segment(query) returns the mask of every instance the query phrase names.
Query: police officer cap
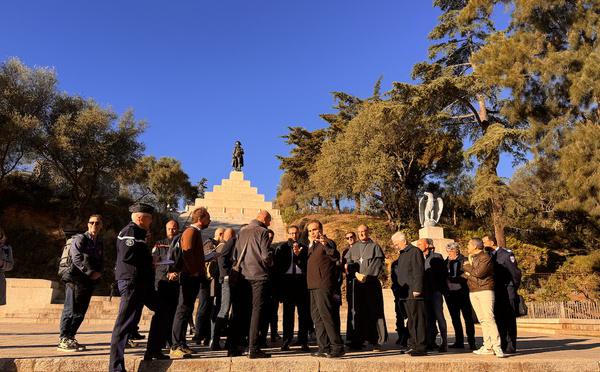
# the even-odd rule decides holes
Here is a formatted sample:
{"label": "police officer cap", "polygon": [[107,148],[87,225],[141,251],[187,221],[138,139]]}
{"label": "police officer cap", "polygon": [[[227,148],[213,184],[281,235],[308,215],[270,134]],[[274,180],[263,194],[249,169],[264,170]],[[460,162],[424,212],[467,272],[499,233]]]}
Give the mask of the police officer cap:
{"label": "police officer cap", "polygon": [[150,205],[143,203],[135,203],[129,207],[129,212],[132,213],[142,213],[153,214],[154,210],[154,207]]}

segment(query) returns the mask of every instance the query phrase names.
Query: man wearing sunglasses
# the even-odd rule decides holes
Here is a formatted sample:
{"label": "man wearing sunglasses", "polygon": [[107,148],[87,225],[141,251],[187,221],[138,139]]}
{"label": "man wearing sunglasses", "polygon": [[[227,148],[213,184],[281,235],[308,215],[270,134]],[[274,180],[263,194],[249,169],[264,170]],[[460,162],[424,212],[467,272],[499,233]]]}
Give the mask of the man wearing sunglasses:
{"label": "man wearing sunglasses", "polygon": [[88,220],[86,232],[73,237],[69,253],[72,263],[72,268],[66,285],[64,306],[60,324],[60,337],[57,351],[74,352],[87,350],[85,346],[78,343],[75,336],[86,314],[94,288],[98,283],[102,274],[103,266],[103,245],[98,236],[102,228],[102,219],[101,215],[93,214]]}

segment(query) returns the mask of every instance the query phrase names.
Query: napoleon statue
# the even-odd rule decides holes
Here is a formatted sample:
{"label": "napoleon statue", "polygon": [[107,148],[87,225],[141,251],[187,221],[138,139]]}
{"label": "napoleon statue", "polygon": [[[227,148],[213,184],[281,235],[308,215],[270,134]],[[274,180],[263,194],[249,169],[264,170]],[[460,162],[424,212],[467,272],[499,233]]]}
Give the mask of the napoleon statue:
{"label": "napoleon statue", "polygon": [[233,167],[235,171],[241,171],[241,170],[244,165],[244,160],[243,158],[244,152],[240,141],[236,141],[235,144],[232,157],[232,167]]}

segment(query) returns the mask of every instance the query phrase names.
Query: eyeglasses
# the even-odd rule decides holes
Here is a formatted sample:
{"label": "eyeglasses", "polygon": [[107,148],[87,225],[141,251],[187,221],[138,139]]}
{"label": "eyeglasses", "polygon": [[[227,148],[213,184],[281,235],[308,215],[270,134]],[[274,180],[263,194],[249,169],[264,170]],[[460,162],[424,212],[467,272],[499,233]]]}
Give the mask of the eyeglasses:
{"label": "eyeglasses", "polygon": [[89,221],[88,224],[93,225],[99,225],[102,223],[99,221]]}
{"label": "eyeglasses", "polygon": [[348,237],[345,237],[346,240],[352,240],[355,238],[352,236]]}

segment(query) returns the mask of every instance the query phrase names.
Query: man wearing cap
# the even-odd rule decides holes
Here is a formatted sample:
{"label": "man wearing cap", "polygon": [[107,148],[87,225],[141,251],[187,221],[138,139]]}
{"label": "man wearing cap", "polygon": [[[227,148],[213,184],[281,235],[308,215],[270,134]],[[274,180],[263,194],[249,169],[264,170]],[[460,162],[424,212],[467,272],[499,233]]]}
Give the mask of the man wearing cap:
{"label": "man wearing cap", "polygon": [[[147,244],[146,238],[152,222],[153,207],[143,203],[136,203],[129,208],[131,215],[131,222],[121,230],[117,237],[116,247],[117,251],[115,277],[121,297],[118,314],[112,334],[110,352],[109,371],[125,371],[124,351],[128,336],[136,325],[136,312],[143,304],[155,311],[155,301],[153,259]],[[168,359],[168,356],[159,353],[151,356],[155,359]],[[155,337],[151,331],[148,341],[149,345],[153,343]]]}

